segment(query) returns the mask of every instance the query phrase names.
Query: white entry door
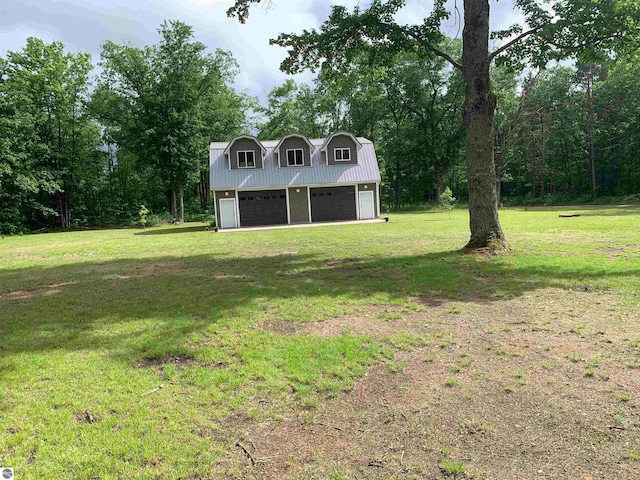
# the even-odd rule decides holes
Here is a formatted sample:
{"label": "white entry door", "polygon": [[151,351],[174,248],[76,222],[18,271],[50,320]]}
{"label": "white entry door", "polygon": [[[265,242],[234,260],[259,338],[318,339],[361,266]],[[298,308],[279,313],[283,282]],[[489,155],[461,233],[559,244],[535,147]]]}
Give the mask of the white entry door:
{"label": "white entry door", "polygon": [[237,228],[236,215],[236,204],[235,199],[220,199],[220,227],[224,229],[227,228]]}
{"label": "white entry door", "polygon": [[369,219],[373,219],[375,215],[374,202],[374,196],[373,191],[359,191],[359,203],[360,219],[363,220]]}

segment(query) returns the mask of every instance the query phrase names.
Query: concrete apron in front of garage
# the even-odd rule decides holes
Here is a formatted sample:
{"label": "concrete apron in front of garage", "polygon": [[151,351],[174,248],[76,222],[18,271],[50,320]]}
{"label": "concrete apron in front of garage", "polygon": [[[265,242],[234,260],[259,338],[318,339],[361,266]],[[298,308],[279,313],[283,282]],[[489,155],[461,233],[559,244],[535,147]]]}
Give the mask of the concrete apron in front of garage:
{"label": "concrete apron in front of garage", "polygon": [[280,229],[314,227],[328,226],[345,225],[358,224],[381,223],[385,223],[384,217],[379,219],[359,220],[331,222],[323,222],[299,224],[279,225],[248,227],[243,227],[227,229],[219,229],[217,233],[226,233],[241,232],[265,230]]}

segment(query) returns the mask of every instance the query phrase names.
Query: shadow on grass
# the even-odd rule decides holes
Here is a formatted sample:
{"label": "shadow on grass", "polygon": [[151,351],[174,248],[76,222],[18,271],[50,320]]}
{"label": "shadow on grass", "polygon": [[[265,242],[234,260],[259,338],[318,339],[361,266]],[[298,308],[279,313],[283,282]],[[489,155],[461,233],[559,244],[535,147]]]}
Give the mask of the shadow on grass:
{"label": "shadow on grass", "polygon": [[3,339],[0,350],[4,355],[25,352],[44,352],[57,349],[74,350],[101,349],[113,356],[129,361],[148,355],[158,344],[181,346],[189,335],[206,330],[212,325],[243,325],[250,327],[266,310],[278,318],[293,318],[299,311],[314,315],[316,306],[330,305],[374,299],[376,303],[413,300],[428,306],[452,299],[473,302],[481,302],[515,297],[536,289],[548,287],[564,288],[571,282],[585,282],[606,276],[639,276],[640,269],[610,268],[606,271],[548,265],[516,266],[506,261],[478,261],[454,251],[411,256],[330,260],[310,255],[285,254],[250,258],[203,255],[184,257],[161,256],[145,259],[129,259],[95,263],[81,263],[51,268],[36,267],[0,272],[0,334]]}
{"label": "shadow on grass", "polygon": [[521,206],[513,207],[508,207],[508,210],[519,212],[534,212],[554,214],[569,213],[577,212],[580,217],[570,217],[577,219],[581,217],[610,217],[615,216],[640,215],[640,206],[636,205],[606,206],[602,205],[568,205],[564,206],[533,206],[525,207]]}
{"label": "shadow on grass", "polygon": [[203,224],[198,226],[189,226],[170,228],[164,228],[155,230],[149,229],[145,231],[141,231],[134,234],[135,235],[163,235],[174,234],[187,233],[202,232],[206,230]]}
{"label": "shadow on grass", "polygon": [[582,212],[581,215],[586,217],[601,216],[605,217],[618,216],[625,216],[632,215],[636,216],[640,215],[640,206],[624,206],[612,207],[605,209],[596,209],[593,211]]}

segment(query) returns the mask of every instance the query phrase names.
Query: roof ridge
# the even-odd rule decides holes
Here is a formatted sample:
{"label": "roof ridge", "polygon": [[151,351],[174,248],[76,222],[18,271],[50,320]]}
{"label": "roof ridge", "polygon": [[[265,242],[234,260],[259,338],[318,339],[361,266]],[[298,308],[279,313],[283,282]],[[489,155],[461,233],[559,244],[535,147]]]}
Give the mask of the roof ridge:
{"label": "roof ridge", "polygon": [[[281,139],[277,140],[259,140],[262,145],[266,148],[275,148],[279,142],[280,143]],[[210,149],[226,148],[230,144],[231,140],[230,141],[216,142],[210,142]],[[323,138],[309,138],[309,140],[312,144],[316,143],[320,145],[324,144],[324,143],[328,137]],[[356,137],[361,144],[372,144],[373,142],[365,137]],[[275,144],[272,146],[266,146],[271,143]]]}

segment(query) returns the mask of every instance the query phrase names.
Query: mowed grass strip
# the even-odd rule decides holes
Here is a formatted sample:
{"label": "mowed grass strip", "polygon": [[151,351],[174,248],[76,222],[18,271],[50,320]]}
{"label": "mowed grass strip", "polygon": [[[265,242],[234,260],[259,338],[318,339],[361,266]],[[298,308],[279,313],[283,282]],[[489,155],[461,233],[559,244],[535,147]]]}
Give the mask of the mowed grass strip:
{"label": "mowed grass strip", "polygon": [[277,422],[292,414],[304,415],[333,398],[347,394],[370,366],[386,362],[401,375],[403,364],[392,361],[396,353],[425,345],[429,340],[403,331],[366,336],[346,330],[332,335],[309,334],[305,328],[336,318],[397,318],[405,312],[421,312],[442,301],[470,302],[510,299],[547,288],[616,292],[633,309],[640,301],[639,207],[573,209],[580,217],[558,218],[559,209],[504,209],[501,220],[515,253],[500,257],[462,255],[456,250],[466,242],[468,218],[465,211],[416,213],[390,215],[390,223],[216,234],[194,224],[146,229],[120,229],[55,233],[5,238],[0,241],[0,465],[13,467],[24,478],[203,478],[215,471],[232,474],[242,458],[234,448],[244,424],[256,419]]}

